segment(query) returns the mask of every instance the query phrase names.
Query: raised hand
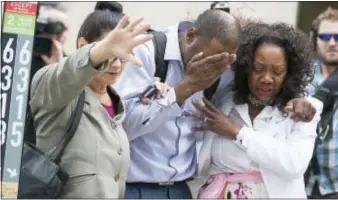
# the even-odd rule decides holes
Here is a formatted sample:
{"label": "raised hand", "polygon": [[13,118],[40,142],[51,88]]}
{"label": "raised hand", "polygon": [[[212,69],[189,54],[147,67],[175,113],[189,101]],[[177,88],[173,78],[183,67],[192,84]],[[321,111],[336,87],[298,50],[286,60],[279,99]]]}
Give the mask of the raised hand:
{"label": "raised hand", "polygon": [[202,52],[192,57],[187,66],[186,70],[186,74],[184,78],[176,87],[176,98],[178,103],[181,104],[188,98],[195,93],[203,90],[211,86],[230,66],[236,59],[236,54],[230,54],[226,52],[205,57]]}
{"label": "raised hand", "polygon": [[193,57],[188,64],[185,78],[190,84],[193,91],[196,92],[203,90],[209,87],[225,72],[236,59],[236,55],[227,53],[226,51],[222,53],[213,55],[205,57],[203,57],[203,53],[199,55]]}
{"label": "raised hand", "polygon": [[152,39],[152,35],[145,35],[141,36],[144,32],[150,28],[150,25],[146,25],[140,26],[140,24],[143,20],[143,18],[139,18],[127,25],[129,16],[124,16],[119,22],[115,29],[108,33],[106,37],[94,46],[91,51],[91,58],[94,65],[97,65],[102,63],[108,59],[113,57],[117,57],[127,62],[131,62],[138,66],[142,65],[141,61],[135,57],[132,53],[132,49],[137,46],[146,42]]}

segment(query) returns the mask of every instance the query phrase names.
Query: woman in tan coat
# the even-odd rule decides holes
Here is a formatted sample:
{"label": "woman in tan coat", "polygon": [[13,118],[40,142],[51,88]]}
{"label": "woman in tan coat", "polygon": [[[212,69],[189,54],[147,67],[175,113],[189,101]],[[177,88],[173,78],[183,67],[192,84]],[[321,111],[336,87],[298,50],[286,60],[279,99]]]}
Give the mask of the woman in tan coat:
{"label": "woman in tan coat", "polygon": [[74,136],[67,146],[61,157],[60,166],[67,172],[70,177],[62,192],[60,198],[123,198],[124,194],[126,177],[129,164],[129,143],[121,124],[124,118],[124,107],[117,93],[110,85],[115,83],[123,70],[123,62],[130,61],[138,65],[142,64],[130,53],[134,47],[151,39],[151,36],[137,37],[150,27],[149,25],[139,26],[141,18],[127,25],[128,17],[112,11],[108,4],[107,8],[102,5],[85,19],[79,32],[77,44],[79,49],[75,53],[55,64],[49,65],[39,70],[34,76],[31,87],[31,99],[30,104],[34,119],[37,135],[37,146],[45,151],[56,145],[65,134],[65,126],[77,102],[79,94],[85,90],[85,105],[79,126]]}

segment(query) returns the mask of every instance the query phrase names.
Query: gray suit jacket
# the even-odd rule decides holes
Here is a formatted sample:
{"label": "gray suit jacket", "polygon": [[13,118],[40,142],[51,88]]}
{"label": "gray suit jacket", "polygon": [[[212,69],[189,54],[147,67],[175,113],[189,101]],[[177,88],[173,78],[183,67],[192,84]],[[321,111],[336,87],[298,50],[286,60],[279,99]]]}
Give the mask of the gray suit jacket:
{"label": "gray suit jacket", "polygon": [[[71,114],[74,110],[79,95],[84,89],[86,99],[83,114],[78,129],[74,136],[67,146],[61,158],[60,166],[69,173],[70,178],[65,186],[60,198],[123,198],[125,189],[125,183],[130,160],[129,143],[126,135],[122,127],[122,122],[124,118],[124,107],[121,101],[118,106],[117,116],[112,120],[106,111],[89,87],[86,87],[94,75],[105,72],[104,66],[101,70],[96,70],[91,66],[89,58],[89,52],[93,44],[90,44],[83,47],[69,57],[62,59],[59,63],[50,65],[43,68],[36,73],[33,79],[31,87],[31,99],[30,104],[34,119],[37,135],[37,146],[44,151],[47,151],[58,143],[65,133],[65,126]],[[115,91],[111,88],[112,91],[117,95]]]}

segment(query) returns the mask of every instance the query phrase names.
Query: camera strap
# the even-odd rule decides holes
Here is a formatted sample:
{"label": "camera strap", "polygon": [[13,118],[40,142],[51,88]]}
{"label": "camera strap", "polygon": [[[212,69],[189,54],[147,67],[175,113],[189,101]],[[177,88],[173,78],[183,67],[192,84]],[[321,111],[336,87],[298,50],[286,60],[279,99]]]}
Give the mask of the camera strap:
{"label": "camera strap", "polygon": [[317,131],[319,138],[319,139],[323,140],[325,138],[329,135],[333,135],[328,133],[333,131],[331,130],[330,132],[330,128],[329,125],[333,118],[335,112],[337,111],[338,107],[337,105],[335,105],[337,100],[338,94],[338,67],[318,88],[315,93],[314,97],[322,101],[324,105],[322,114],[320,122],[318,123],[318,127]]}
{"label": "camera strap", "polygon": [[338,94],[338,67],[318,88],[314,96],[315,97],[320,100],[324,103],[324,107],[320,122],[318,124],[317,131],[318,137],[315,142],[314,152],[310,162],[310,166],[305,174],[305,182],[309,181],[311,169],[312,169],[314,175],[319,175],[320,173],[318,159],[316,154],[317,150],[318,143],[323,141],[324,139],[328,139],[332,137],[333,131],[333,127],[329,126],[330,122],[332,122],[333,117],[338,108],[338,103],[336,103]]}

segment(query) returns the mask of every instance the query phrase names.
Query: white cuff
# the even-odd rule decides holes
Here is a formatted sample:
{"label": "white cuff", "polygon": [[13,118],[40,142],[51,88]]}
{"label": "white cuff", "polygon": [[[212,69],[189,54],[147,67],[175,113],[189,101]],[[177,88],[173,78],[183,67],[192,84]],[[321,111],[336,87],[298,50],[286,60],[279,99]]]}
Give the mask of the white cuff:
{"label": "white cuff", "polygon": [[247,148],[245,144],[244,138],[247,133],[246,133],[248,130],[248,128],[244,126],[240,129],[240,130],[236,137],[236,140],[234,142],[240,147],[245,150],[247,150]]}
{"label": "white cuff", "polygon": [[175,103],[176,103],[176,94],[174,88],[171,88],[165,95],[165,97],[160,99],[158,102],[162,105],[166,106],[171,105]]}
{"label": "white cuff", "polygon": [[248,128],[244,126],[242,127],[241,128],[239,132],[236,136],[236,140],[243,140],[245,133],[245,129]]}

